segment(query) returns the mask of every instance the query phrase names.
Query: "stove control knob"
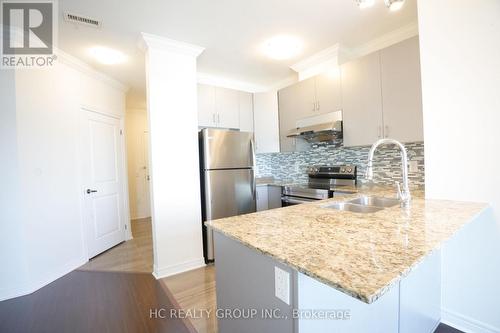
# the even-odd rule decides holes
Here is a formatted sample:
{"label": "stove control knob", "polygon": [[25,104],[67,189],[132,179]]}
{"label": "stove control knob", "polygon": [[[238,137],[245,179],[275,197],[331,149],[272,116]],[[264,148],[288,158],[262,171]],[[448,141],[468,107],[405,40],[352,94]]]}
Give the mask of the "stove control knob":
{"label": "stove control knob", "polygon": [[347,168],[346,171],[347,173],[351,173],[352,172],[352,168]]}

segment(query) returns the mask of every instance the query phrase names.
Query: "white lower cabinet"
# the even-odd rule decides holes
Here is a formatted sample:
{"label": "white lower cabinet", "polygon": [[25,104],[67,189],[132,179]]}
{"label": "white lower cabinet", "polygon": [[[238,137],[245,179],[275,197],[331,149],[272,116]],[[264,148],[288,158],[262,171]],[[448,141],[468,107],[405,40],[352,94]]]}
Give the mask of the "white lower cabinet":
{"label": "white lower cabinet", "polygon": [[440,251],[436,251],[420,263],[405,277],[399,283],[393,286],[377,300],[370,304],[365,303],[320,282],[299,272],[297,278],[298,308],[305,310],[315,309],[348,310],[349,314],[349,320],[324,320],[298,319],[298,332],[303,333],[328,332],[357,333],[433,333],[440,322],[441,316],[441,280],[440,276],[441,268],[441,262]]}
{"label": "white lower cabinet", "polygon": [[277,208],[281,208],[281,186],[269,185],[259,185],[256,190],[257,198],[257,211],[262,211]]}
{"label": "white lower cabinet", "polygon": [[282,188],[281,186],[269,185],[268,188],[268,208],[271,209],[280,208],[282,207],[281,196],[282,192]]}
{"label": "white lower cabinet", "polygon": [[268,202],[268,186],[266,185],[261,185],[256,187],[256,202],[257,212],[267,210],[269,209]]}

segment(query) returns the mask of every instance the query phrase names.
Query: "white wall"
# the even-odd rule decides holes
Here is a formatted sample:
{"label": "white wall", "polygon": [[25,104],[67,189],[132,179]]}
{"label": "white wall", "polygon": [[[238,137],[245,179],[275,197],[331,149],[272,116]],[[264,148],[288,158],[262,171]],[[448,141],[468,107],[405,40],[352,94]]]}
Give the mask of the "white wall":
{"label": "white wall", "polygon": [[[15,156],[9,156],[8,161],[16,161],[19,184],[19,199],[16,204],[19,208],[16,213],[16,220],[8,220],[9,225],[18,223],[17,228],[22,228],[22,235],[8,235],[6,246],[16,247],[19,242],[23,242],[22,255],[27,264],[27,273],[20,271],[16,277],[2,283],[3,290],[0,299],[33,291],[83,264],[87,258],[83,240],[83,233],[81,217],[81,196],[78,148],[79,132],[79,116],[81,105],[122,116],[125,108],[124,104],[125,100],[124,92],[104,82],[60,62],[55,68],[39,70],[33,69],[15,71],[15,94],[11,91],[9,96],[15,96],[17,122],[15,127],[17,140],[17,162]],[[5,103],[2,98],[2,112]],[[24,281],[21,286],[17,281]]]}
{"label": "white wall", "polygon": [[500,312],[498,303],[500,299],[500,175],[499,171],[500,157],[500,0],[470,0],[420,0],[418,4],[420,35],[423,94],[426,179],[426,197],[489,202],[493,208],[472,224],[460,232],[458,236],[443,249],[443,319],[468,331],[483,332],[500,332]]}
{"label": "white wall", "polygon": [[0,154],[1,158],[0,169],[0,182],[1,186],[0,197],[0,260],[1,264],[0,279],[0,300],[17,295],[17,291],[27,284],[27,264],[25,250],[24,229],[19,217],[19,179],[17,153],[16,104],[15,97],[15,74],[13,70],[0,70]]}
{"label": "white wall", "polygon": [[127,108],[125,119],[126,131],[126,143],[127,147],[129,196],[130,212],[131,219],[147,218],[151,216],[151,210],[149,182],[146,175],[149,173],[149,164],[147,148],[148,144],[147,140],[148,130],[147,109],[133,109]]}

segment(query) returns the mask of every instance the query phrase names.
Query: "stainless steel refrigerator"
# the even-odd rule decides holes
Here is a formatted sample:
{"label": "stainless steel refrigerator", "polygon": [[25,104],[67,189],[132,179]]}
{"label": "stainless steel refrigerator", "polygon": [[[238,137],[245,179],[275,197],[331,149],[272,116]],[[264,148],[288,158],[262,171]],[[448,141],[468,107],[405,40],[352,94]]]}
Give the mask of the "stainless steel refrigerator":
{"label": "stainless steel refrigerator", "polygon": [[202,211],[204,250],[205,260],[209,262],[214,260],[213,231],[205,226],[203,222],[217,219],[255,212],[256,208],[255,159],[253,133],[207,128],[200,131],[200,155],[201,173]]}

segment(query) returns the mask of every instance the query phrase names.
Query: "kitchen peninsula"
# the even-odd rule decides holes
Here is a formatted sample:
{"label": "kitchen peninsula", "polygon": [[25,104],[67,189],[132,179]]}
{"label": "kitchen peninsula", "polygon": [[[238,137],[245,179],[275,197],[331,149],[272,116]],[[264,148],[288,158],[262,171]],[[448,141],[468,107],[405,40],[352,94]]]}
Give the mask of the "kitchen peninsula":
{"label": "kitchen peninsula", "polygon": [[[402,208],[398,205],[370,213],[358,213],[334,209],[332,205],[362,197],[394,197],[394,188],[359,187],[356,194],[305,204],[212,221],[207,224],[215,230],[217,266],[217,300],[219,308],[239,308],[278,309],[282,320],[265,320],[259,317],[252,320],[219,320],[219,332],[433,332],[440,320],[440,246],[487,208],[487,204],[424,199],[424,192],[414,192],[410,207]],[[300,315],[314,310],[329,311],[347,311],[350,318],[314,320]]]}

